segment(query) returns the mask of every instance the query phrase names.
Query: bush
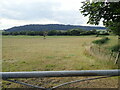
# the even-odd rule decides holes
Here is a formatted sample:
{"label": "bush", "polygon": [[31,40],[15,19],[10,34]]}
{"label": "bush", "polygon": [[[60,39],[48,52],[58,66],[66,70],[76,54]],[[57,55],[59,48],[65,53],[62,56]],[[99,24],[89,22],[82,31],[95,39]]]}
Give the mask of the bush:
{"label": "bush", "polygon": [[98,40],[92,41],[92,43],[100,45],[107,43],[107,41],[110,39],[107,37],[103,37],[103,38]]}
{"label": "bush", "polygon": [[114,52],[118,52],[120,48],[120,45],[115,45],[109,48],[109,49]]}

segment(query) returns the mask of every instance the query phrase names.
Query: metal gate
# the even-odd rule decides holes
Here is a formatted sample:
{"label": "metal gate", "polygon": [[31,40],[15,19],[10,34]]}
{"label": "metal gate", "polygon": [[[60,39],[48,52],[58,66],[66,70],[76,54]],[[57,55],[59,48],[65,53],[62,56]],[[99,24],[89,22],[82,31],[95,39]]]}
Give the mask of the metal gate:
{"label": "metal gate", "polygon": [[7,81],[20,84],[35,88],[38,88],[46,90],[48,88],[33,85],[22,82],[16,81],[17,80],[12,80],[10,79],[21,78],[35,78],[50,77],[67,77],[80,76],[78,77],[83,76],[99,76],[94,78],[90,78],[79,80],[73,81],[64,83],[57,86],[55,86],[49,89],[50,90],[55,89],[62,86],[78,82],[81,82],[90,80],[94,80],[98,79],[111,77],[116,76],[120,76],[120,69],[116,69],[114,70],[88,70],[72,71],[39,71],[23,72],[0,72],[0,76],[2,76],[2,79]]}

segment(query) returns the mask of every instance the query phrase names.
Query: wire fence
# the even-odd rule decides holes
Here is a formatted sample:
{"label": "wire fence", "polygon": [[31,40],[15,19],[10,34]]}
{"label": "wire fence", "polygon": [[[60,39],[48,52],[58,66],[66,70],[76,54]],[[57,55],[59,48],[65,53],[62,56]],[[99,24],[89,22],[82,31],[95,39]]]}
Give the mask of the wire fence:
{"label": "wire fence", "polygon": [[105,60],[109,60],[114,61],[115,60],[118,53],[119,52],[114,52],[111,50],[104,48],[106,47],[101,47],[96,45],[92,45],[90,48],[90,51],[92,55],[97,56],[97,57]]}

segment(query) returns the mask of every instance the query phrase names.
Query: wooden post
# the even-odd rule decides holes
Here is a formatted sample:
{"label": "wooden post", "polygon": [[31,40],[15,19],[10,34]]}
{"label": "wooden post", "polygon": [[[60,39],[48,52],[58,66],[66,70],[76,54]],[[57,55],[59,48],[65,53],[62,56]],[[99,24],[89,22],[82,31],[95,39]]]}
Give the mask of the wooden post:
{"label": "wooden post", "polygon": [[120,48],[116,57],[114,65],[115,63],[116,65],[118,61],[120,56]]}
{"label": "wooden post", "polygon": [[[118,60],[120,56],[120,47],[119,48],[118,53],[114,64],[117,64],[118,62]],[[118,35],[118,46],[120,46],[120,40],[120,35]]]}

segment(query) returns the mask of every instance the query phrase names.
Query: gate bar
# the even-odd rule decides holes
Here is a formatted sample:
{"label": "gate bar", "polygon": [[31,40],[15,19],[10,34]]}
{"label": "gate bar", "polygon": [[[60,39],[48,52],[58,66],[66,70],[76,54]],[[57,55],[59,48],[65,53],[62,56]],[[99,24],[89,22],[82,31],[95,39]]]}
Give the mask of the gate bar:
{"label": "gate bar", "polygon": [[17,78],[33,78],[48,77],[64,77],[79,76],[120,76],[120,69],[117,69],[113,70],[87,70],[73,71],[35,71],[27,72],[29,71],[25,72],[0,72],[0,76],[2,76],[2,79]]}

